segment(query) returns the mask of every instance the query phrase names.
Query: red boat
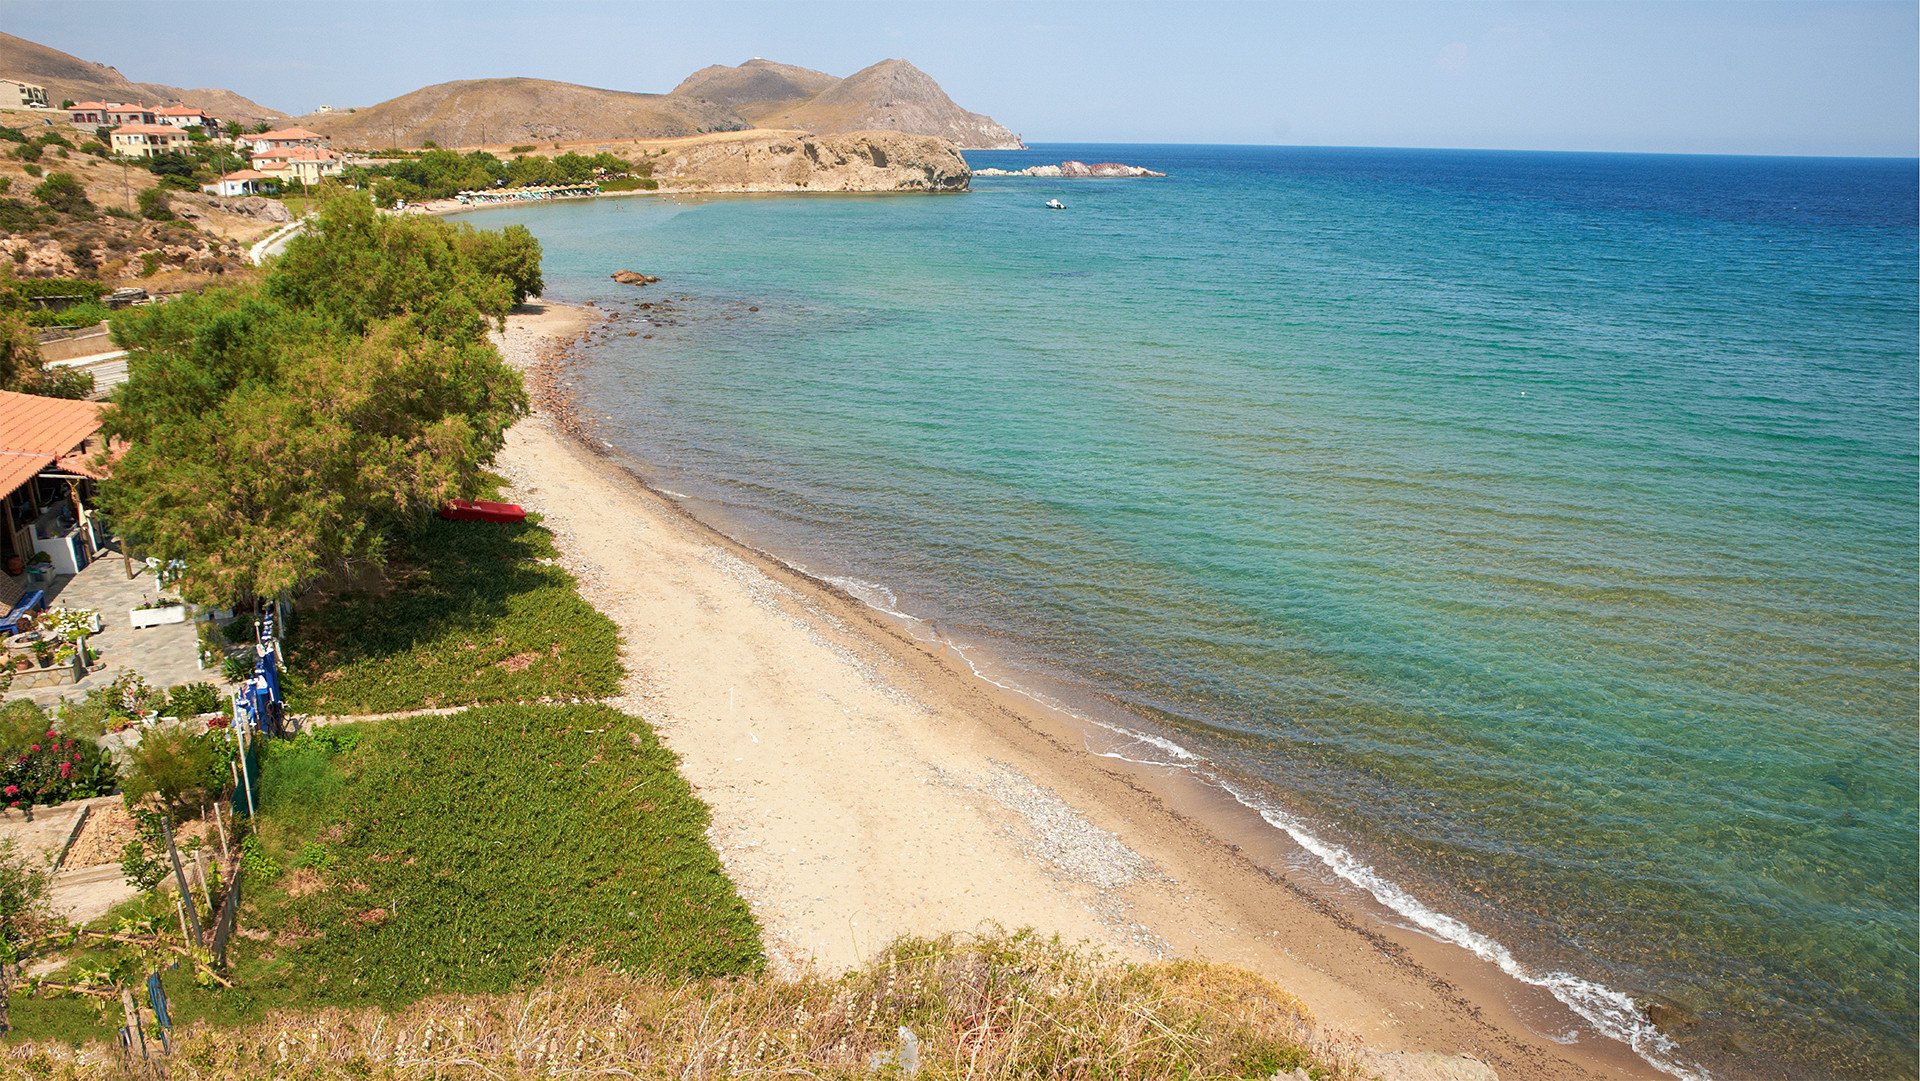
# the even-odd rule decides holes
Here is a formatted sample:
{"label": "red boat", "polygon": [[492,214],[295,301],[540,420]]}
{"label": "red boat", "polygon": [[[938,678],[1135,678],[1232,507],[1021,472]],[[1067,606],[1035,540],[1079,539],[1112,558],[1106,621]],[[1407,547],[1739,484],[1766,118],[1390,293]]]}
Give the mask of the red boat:
{"label": "red boat", "polygon": [[452,521],[516,523],[524,521],[527,512],[517,504],[483,501],[452,500],[437,511],[439,517]]}

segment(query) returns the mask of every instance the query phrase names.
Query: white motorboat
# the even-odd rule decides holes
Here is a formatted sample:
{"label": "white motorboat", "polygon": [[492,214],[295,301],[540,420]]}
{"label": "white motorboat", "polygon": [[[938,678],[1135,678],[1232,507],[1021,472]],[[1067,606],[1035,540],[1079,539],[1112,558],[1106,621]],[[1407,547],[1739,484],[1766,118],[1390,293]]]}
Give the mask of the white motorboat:
{"label": "white motorboat", "polygon": [[1048,199],[1045,204],[1048,209],[1057,210],[1061,210],[1066,209],[1065,204],[1056,199]]}

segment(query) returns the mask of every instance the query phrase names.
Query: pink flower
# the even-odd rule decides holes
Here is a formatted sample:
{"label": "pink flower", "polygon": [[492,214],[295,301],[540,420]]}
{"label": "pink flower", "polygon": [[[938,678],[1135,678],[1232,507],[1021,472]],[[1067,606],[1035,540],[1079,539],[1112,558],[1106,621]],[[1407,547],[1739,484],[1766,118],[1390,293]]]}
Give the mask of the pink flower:
{"label": "pink flower", "polygon": [[49,729],[46,734],[50,738],[58,736],[56,730]]}
{"label": "pink flower", "polygon": [[63,779],[70,777],[72,767],[72,763],[61,763],[59,771],[60,775]]}
{"label": "pink flower", "polygon": [[19,790],[18,786],[12,785],[7,785],[3,790],[5,795],[11,797],[17,795]]}
{"label": "pink flower", "polygon": [[31,745],[30,750],[33,753],[38,753],[41,749],[40,744],[36,743]]}

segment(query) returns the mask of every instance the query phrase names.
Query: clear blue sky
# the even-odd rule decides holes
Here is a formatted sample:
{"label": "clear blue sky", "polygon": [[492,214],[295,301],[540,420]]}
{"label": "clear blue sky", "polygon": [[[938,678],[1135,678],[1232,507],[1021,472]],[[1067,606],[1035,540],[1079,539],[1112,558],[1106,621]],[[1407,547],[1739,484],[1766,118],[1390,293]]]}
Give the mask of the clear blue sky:
{"label": "clear blue sky", "polygon": [[490,76],[536,76],[628,90],[665,91],[696,67],[759,55],[843,75],[884,57],[906,57],[929,72],[965,107],[991,114],[1032,141],[1210,142],[1752,153],[1914,155],[1920,147],[1920,7],[1913,3],[1048,3],[940,2],[848,3],[494,2],[269,3],[0,0],[0,27],[155,83],[225,86],[287,112],[370,104],[437,81]]}

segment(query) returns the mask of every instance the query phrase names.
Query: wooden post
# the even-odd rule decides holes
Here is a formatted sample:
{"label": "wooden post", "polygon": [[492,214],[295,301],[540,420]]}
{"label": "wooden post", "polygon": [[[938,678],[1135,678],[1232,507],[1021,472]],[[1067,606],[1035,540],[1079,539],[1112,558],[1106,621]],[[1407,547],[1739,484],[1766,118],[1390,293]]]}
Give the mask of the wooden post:
{"label": "wooden post", "polygon": [[209,915],[210,920],[214,911],[209,888],[208,889],[204,852],[204,847],[198,847],[194,852],[196,872],[202,896],[205,901]]}
{"label": "wooden post", "polygon": [[143,1063],[150,1059],[139,1017],[139,1011],[130,989],[121,988],[121,999],[127,1032],[129,1050],[138,1054]]}
{"label": "wooden post", "polygon": [[212,803],[212,808],[221,841],[222,860],[230,857],[231,853],[230,847],[220,808],[220,801],[216,798]]}
{"label": "wooden post", "polygon": [[[174,838],[169,815],[163,817],[163,829],[182,904],[184,917],[191,925],[191,941],[196,945],[204,945],[196,906],[188,906],[184,902],[191,899],[191,894]],[[183,933],[187,930],[183,926]]]}

